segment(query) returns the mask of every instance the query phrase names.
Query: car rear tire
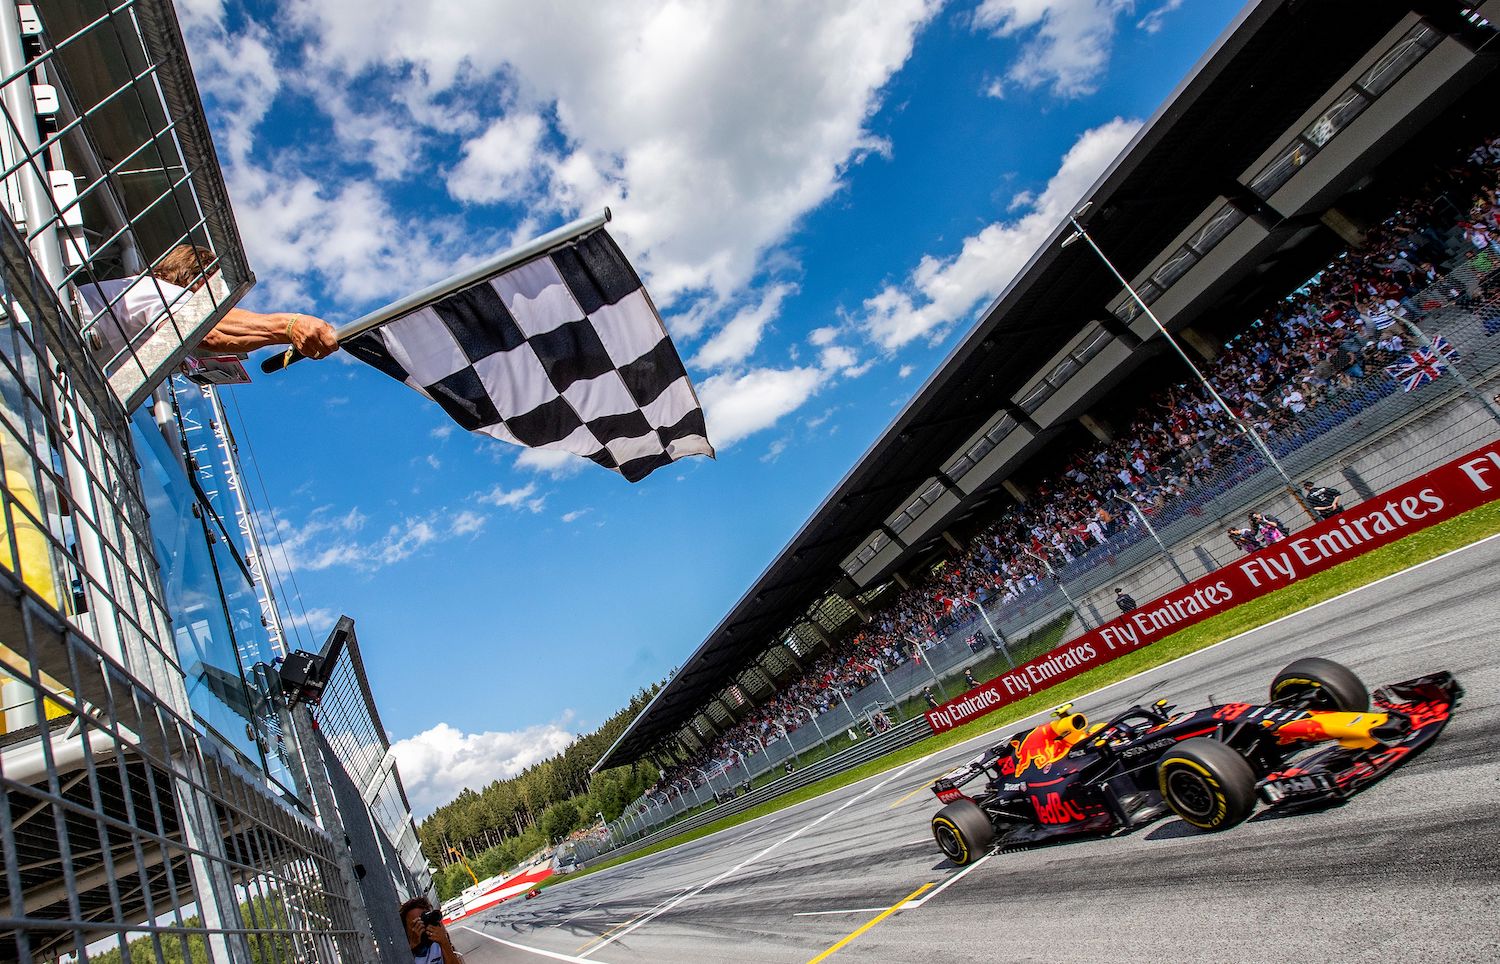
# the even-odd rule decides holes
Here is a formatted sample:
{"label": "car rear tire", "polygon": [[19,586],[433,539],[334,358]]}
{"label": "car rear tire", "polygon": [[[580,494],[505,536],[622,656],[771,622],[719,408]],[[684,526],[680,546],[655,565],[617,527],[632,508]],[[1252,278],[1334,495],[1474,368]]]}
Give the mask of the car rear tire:
{"label": "car rear tire", "polygon": [[1271,683],[1270,695],[1273,702],[1305,695],[1310,697],[1310,708],[1344,712],[1366,712],[1369,708],[1370,702],[1367,688],[1355,673],[1341,664],[1324,658],[1310,657],[1293,661],[1279,672]]}
{"label": "car rear tire", "polygon": [[1157,764],[1161,796],[1176,814],[1188,823],[1206,831],[1218,831],[1234,826],[1248,817],[1255,805],[1255,775],[1250,765],[1239,752],[1214,738],[1200,737],[1184,741],[1168,751]]}
{"label": "car rear tire", "polygon": [[932,818],[932,828],[935,840],[944,854],[958,866],[967,865],[985,854],[993,843],[995,835],[993,826],[989,817],[977,804],[967,799],[961,799],[948,804]]}

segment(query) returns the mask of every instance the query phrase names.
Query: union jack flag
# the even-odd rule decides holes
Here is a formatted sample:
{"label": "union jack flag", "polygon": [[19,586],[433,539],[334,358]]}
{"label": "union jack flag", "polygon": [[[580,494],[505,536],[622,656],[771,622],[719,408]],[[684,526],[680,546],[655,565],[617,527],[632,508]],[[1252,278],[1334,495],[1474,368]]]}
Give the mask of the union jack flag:
{"label": "union jack flag", "polygon": [[1434,336],[1431,349],[1420,347],[1414,349],[1395,363],[1386,367],[1385,371],[1402,386],[1404,392],[1410,392],[1440,377],[1447,369],[1449,364],[1458,360],[1458,352],[1443,336]]}

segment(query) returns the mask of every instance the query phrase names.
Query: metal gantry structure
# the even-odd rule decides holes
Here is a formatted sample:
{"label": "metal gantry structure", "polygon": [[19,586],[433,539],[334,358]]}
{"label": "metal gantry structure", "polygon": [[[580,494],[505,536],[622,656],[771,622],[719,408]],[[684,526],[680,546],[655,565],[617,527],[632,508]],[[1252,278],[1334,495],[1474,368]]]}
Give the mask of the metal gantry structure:
{"label": "metal gantry structure", "polygon": [[[185,374],[184,359],[253,283],[170,1],[84,0],[37,5],[0,2],[0,596],[0,961],[366,961],[396,954],[382,901],[430,888],[387,743],[372,774],[352,745],[330,746],[299,724],[281,694],[274,662],[287,648],[219,398]],[[364,720],[362,736],[374,731],[374,703],[358,663],[335,666],[339,719]],[[189,287],[171,292],[150,273],[184,243],[208,250],[213,258]],[[370,826],[357,853],[344,831],[362,820]],[[139,315],[142,296],[155,293],[157,310]],[[367,792],[339,794],[352,781]]]}

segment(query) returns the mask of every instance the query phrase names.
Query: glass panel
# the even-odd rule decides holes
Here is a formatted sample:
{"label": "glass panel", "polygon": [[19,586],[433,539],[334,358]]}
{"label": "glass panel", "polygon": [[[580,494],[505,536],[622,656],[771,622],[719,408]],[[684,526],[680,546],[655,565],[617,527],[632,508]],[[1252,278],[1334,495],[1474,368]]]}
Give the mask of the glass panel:
{"label": "glass panel", "polygon": [[1423,22],[1415,27],[1360,78],[1357,84],[1372,96],[1380,96],[1430,49],[1437,44],[1439,37],[1437,32]]}
{"label": "glass panel", "polygon": [[1322,115],[1304,130],[1303,135],[1315,146],[1321,148],[1365,109],[1370,101],[1356,89],[1350,89],[1342,94]]}
{"label": "glass panel", "polygon": [[892,530],[899,535],[911,522],[914,517],[910,514],[914,511],[920,511],[915,509],[909,509],[899,514],[896,518],[889,523]]}
{"label": "glass panel", "polygon": [[1233,205],[1226,203],[1210,219],[1189,241],[1188,245],[1201,255],[1207,253],[1244,220],[1245,215]]}
{"label": "glass panel", "polygon": [[1189,247],[1182,247],[1172,254],[1163,265],[1152,274],[1151,278],[1154,283],[1164,290],[1171,286],[1197,262],[1198,256]]}
{"label": "glass panel", "polygon": [[1251,182],[1249,188],[1263,199],[1269,199],[1273,193],[1290,179],[1295,172],[1310,159],[1314,151],[1299,140],[1287,148],[1258,174]]}
{"label": "glass panel", "polygon": [[1054,390],[1052,386],[1044,382],[1024,397],[1019,403],[1020,407],[1028,414],[1032,414],[1053,394]]}
{"label": "glass panel", "polygon": [[1098,354],[1114,337],[1109,331],[1099,328],[1082,346],[1073,353],[1073,357],[1078,361],[1080,367]]}
{"label": "glass panel", "polygon": [[216,734],[253,761],[261,760],[255,729],[255,699],[243,677],[235,639],[220,590],[215,556],[208,542],[201,510],[174,450],[144,408],[131,420],[156,557],[173,562],[160,571],[167,610],[171,616],[178,658],[184,670],[189,701],[195,716]]}
{"label": "glass panel", "polygon": [[1141,314],[1141,308],[1128,292],[1123,291],[1112,304],[1109,311],[1122,321],[1129,323]]}
{"label": "glass panel", "polygon": [[991,443],[997,443],[1007,435],[1015,427],[1017,423],[1014,417],[1007,413],[1001,416],[985,434]]}
{"label": "glass panel", "polygon": [[944,473],[951,479],[956,481],[962,479],[974,465],[973,461],[966,454],[962,454],[944,469]]}
{"label": "glass panel", "polygon": [[1055,389],[1065,383],[1080,366],[1076,359],[1070,355],[1065,357],[1046,375],[1046,379]]}
{"label": "glass panel", "polygon": [[966,454],[968,458],[976,464],[982,460],[994,447],[996,441],[987,436],[982,438],[971,447]]}

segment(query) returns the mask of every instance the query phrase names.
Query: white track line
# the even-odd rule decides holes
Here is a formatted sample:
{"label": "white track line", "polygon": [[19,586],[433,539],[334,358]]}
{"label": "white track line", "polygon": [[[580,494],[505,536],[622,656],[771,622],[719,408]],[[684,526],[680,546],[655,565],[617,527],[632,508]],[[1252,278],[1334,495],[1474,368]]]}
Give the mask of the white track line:
{"label": "white track line", "polygon": [[583,952],[582,956],[586,957],[616,940],[627,935],[656,917],[721,881],[817,826],[873,793],[912,769],[926,762],[930,754],[890,772],[889,776],[830,811],[773,843],[759,852],[663,906],[603,940],[593,948]]}
{"label": "white track line", "polygon": [[478,936],[515,949],[551,959],[579,964],[603,964],[603,962],[587,961],[583,958],[527,946],[500,938],[490,934],[482,932],[466,925],[459,925],[464,929]]}

